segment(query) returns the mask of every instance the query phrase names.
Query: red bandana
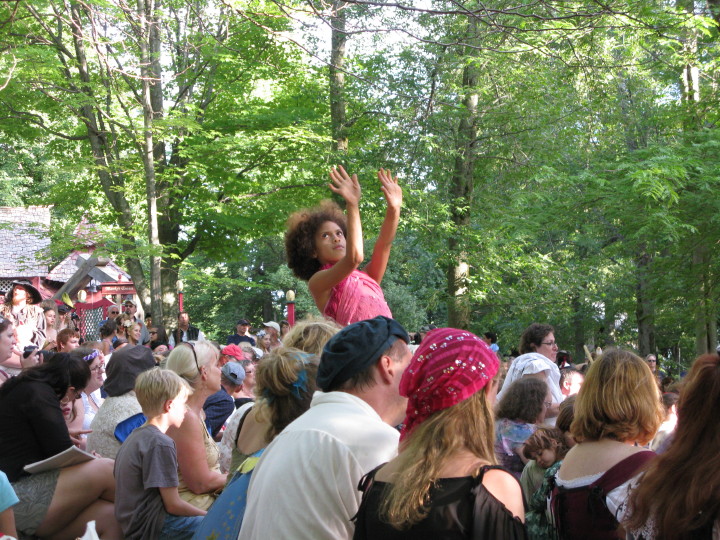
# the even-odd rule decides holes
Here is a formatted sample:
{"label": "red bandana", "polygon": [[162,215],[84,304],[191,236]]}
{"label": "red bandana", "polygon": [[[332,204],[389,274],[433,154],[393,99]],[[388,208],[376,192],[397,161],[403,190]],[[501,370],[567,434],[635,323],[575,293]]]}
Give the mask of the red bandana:
{"label": "red bandana", "polygon": [[399,390],[401,395],[409,398],[404,425],[401,434],[402,441],[415,427],[434,413],[461,402],[483,388],[494,376],[498,370],[499,361],[495,353],[478,337],[467,331],[450,328],[439,328],[428,333],[413,356],[401,379]]}

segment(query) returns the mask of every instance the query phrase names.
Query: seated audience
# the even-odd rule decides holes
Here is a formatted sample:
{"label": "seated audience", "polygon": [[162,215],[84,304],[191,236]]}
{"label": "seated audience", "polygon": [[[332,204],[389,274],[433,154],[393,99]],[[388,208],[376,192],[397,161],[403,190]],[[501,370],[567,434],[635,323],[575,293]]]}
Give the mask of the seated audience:
{"label": "seated audience", "polygon": [[641,468],[655,456],[654,452],[644,450],[643,446],[650,442],[662,420],[662,415],[658,387],[648,365],[640,358],[631,352],[618,349],[611,349],[602,354],[591,366],[575,403],[575,416],[570,430],[578,443],[569,451],[555,477],[556,486],[552,493],[551,506],[554,523],[561,538],[585,538],[590,539],[625,538],[618,525],[622,517],[628,486]]}
{"label": "seated audience", "polygon": [[101,347],[103,354],[107,356],[113,352],[117,334],[117,325],[114,320],[110,319],[102,325],[99,330],[99,333],[101,341]]}
{"label": "seated audience", "polygon": [[[336,323],[326,319],[310,317],[298,322],[287,335],[284,346],[288,348],[295,348],[314,355],[320,356],[323,348],[329,339],[342,328]],[[248,408],[252,406],[252,399],[249,400],[250,405],[237,404],[237,398],[235,403],[238,408],[227,421],[227,426],[220,444],[220,463],[222,472],[235,471],[242,462],[243,454],[237,449],[238,429],[240,421]],[[256,368],[254,361],[252,367],[248,366],[245,372],[249,371],[254,395],[255,380],[254,372]],[[249,382],[247,376],[245,382]]]}
{"label": "seated audience", "polygon": [[534,433],[537,425],[543,423],[546,413],[550,406],[550,394],[547,386],[543,380],[532,378],[520,378],[508,388],[497,406],[495,429],[496,433],[495,450],[499,462],[519,480],[526,461],[523,451],[523,446],[528,437]]}
{"label": "seated audience", "polygon": [[509,367],[501,391],[497,394],[500,400],[512,383],[521,378],[538,378],[546,382],[551,394],[551,405],[546,414],[545,422],[554,426],[554,419],[559,411],[559,404],[565,399],[560,388],[560,371],[556,363],[556,358],[558,351],[558,346],[555,339],[553,327],[547,324],[532,323],[522,334],[519,347],[521,355],[514,359]]}
{"label": "seated audience", "polygon": [[[80,333],[73,328],[64,328],[57,333],[57,341],[51,349],[55,352],[62,352],[66,353],[71,351],[73,349],[79,347],[80,337]],[[49,345],[53,345],[51,342]]]}
{"label": "seated audience", "polygon": [[4,534],[13,538],[17,537],[14,514],[12,509],[19,501],[5,473],[0,470],[0,534]]}
{"label": "seated audience", "polygon": [[179,469],[179,491],[182,499],[199,508],[207,510],[225,485],[226,475],[220,472],[218,462],[219,454],[217,446],[208,432],[204,419],[203,405],[209,396],[220,390],[221,373],[218,364],[219,352],[212,342],[204,340],[181,342],[173,349],[168,358],[166,367],[182,377],[194,389],[187,402],[187,410],[183,423],[178,427],[171,426],[167,432],[176,444]]}
{"label": "seated audience", "polygon": [[204,403],[203,408],[205,415],[205,420],[209,432],[214,439],[221,434],[221,430],[229,417],[235,410],[235,401],[233,398],[234,393],[240,389],[246,376],[245,371],[240,363],[232,360],[221,367],[221,385],[220,390],[209,396]]}
{"label": "seated audience", "polygon": [[133,322],[128,329],[127,334],[127,338],[130,345],[140,345],[142,344],[141,340],[142,338],[143,322]]}
{"label": "seated audience", "polygon": [[45,342],[39,346],[46,349],[48,342],[56,342],[58,332],[56,328],[57,318],[58,314],[57,310],[57,306],[53,300],[46,300],[41,303],[46,323],[46,331]]}
{"label": "seated audience", "polygon": [[584,381],[585,377],[583,373],[572,367],[561,369],[559,383],[561,392],[563,396],[563,400],[567,399],[569,396],[576,395],[579,391]]}
{"label": "seated audience", "polygon": [[248,320],[244,319],[240,319],[236,324],[236,333],[227,337],[226,345],[238,345],[243,342],[249,343],[250,345],[255,346],[256,342],[255,338],[250,333],[250,324]]}
{"label": "seated audience", "polygon": [[11,373],[5,370],[3,366],[3,362],[10,360],[17,343],[14,326],[11,320],[0,316],[0,386],[11,377]]}
{"label": "seated audience", "polygon": [[87,435],[87,450],[98,454],[102,456],[114,459],[120,447],[120,443],[115,436],[116,427],[121,422],[141,412],[141,408],[133,390],[136,378],[141,373],[156,366],[150,349],[140,345],[133,346],[126,345],[113,353],[113,360],[107,364],[107,377],[103,386],[108,396],[101,405],[90,426],[92,432]]}
{"label": "seated audience", "polygon": [[258,367],[258,403],[241,416],[237,450],[239,455],[238,467],[231,470],[232,476],[226,488],[211,508],[205,521],[201,527],[202,538],[236,540],[242,524],[247,497],[247,489],[254,467],[268,444],[289,424],[308,409],[315,390],[318,357],[295,349],[280,347],[268,355]]}
{"label": "seated audience", "polygon": [[[91,372],[91,377],[81,395],[81,399],[75,401],[70,413],[66,418],[69,431],[90,430],[90,426],[102,403],[102,399],[97,392],[103,384],[104,364],[104,356],[99,350],[85,347],[80,347],[73,350],[69,353],[71,357],[80,359],[87,363]],[[83,434],[81,444],[81,448],[85,448],[86,438]]]}
{"label": "seated audience", "polygon": [[77,444],[79,432],[69,433],[60,410],[62,405],[77,400],[91,376],[87,363],[66,354],[57,354],[51,361],[26,370],[0,387],[0,470],[6,473],[20,502],[13,507],[16,528],[19,533],[47,538],[74,539],[83,534],[88,521],[95,519],[99,535],[105,539],[118,539],[123,537],[114,514],[115,485],[112,473],[113,461],[106,459],[94,459],[77,465],[31,474],[23,470],[26,465],[49,458]]}
{"label": "seated audience", "polygon": [[674,432],[677,424],[677,403],[679,400],[679,394],[667,392],[662,395],[662,401],[664,412],[664,419],[650,445],[650,449],[657,452],[659,449]]}
{"label": "seated audience", "polygon": [[147,419],[146,423],[133,431],[124,442],[117,455],[114,471],[117,484],[117,500],[115,513],[121,525],[126,540],[167,539],[190,540],[200,524],[206,512],[182,500],[179,495],[176,451],[174,442],[165,433],[170,426],[180,427],[185,415],[185,403],[191,390],[185,381],[172,371],[155,368],[138,375],[134,389],[138,400]]}
{"label": "seated audience", "polygon": [[499,359],[480,338],[466,331],[443,328],[430,331],[424,338],[400,380],[400,394],[409,398],[401,438],[399,455],[388,463],[371,471],[361,483],[364,494],[357,517],[354,539],[480,538],[525,539],[522,495],[518,481],[496,464],[493,448],[494,435],[492,405],[496,389],[494,377],[498,371]]}
{"label": "seated audience", "polygon": [[169,350],[169,341],[165,327],[161,325],[152,326],[152,324],[149,329],[149,333],[150,339],[149,346],[155,354],[159,354]]}
{"label": "seated audience", "polygon": [[666,452],[650,463],[630,497],[626,526],[630,533],[628,537],[640,540],[671,539],[704,539],[717,538],[720,531],[720,497],[718,491],[720,484],[720,468],[718,464],[718,443],[720,439],[720,422],[716,419],[720,405],[720,354],[712,353],[697,357],[686,378],[677,405],[678,420],[675,435]]}
{"label": "seated audience", "polygon": [[[547,499],[554,484],[554,477],[569,449],[563,431],[556,427],[540,427],[527,440],[523,449],[526,458],[531,459],[526,466],[526,470],[532,464],[536,464],[544,472],[536,486],[521,482],[528,511],[526,515],[526,524],[529,540],[544,540],[553,538],[554,530],[546,518]],[[525,471],[523,471],[523,479],[525,479]]]}
{"label": "seated audience", "polygon": [[[354,528],[351,518],[357,513],[360,500],[357,484],[363,475],[396,455],[399,434],[395,428],[402,420],[406,401],[398,392],[400,378],[411,357],[407,344],[409,339],[406,331],[394,320],[380,316],[349,325],[329,340],[323,351],[316,381],[322,392],[315,392],[310,408],[282,431],[265,450],[254,471],[248,494],[248,504],[239,539],[292,538],[296,540],[332,540],[351,539]],[[308,487],[312,486],[312,495],[308,496]]]}

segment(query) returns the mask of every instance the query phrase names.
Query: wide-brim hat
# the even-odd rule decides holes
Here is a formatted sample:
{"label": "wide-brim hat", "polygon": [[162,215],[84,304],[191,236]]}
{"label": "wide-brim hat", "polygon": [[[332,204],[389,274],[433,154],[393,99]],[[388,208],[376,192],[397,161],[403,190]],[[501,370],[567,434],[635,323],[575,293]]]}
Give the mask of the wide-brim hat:
{"label": "wide-brim hat", "polygon": [[27,280],[16,280],[12,282],[11,288],[10,288],[5,297],[5,303],[10,304],[12,301],[13,292],[16,286],[21,286],[26,289],[29,293],[32,300],[31,304],[39,304],[43,300],[41,295],[39,291]]}

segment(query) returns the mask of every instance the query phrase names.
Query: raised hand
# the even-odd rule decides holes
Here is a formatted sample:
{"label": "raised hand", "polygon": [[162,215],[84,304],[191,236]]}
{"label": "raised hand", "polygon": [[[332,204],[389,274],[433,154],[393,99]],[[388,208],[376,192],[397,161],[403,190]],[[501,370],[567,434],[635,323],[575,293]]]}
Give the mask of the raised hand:
{"label": "raised hand", "polygon": [[330,176],[332,183],[328,185],[332,191],[342,197],[348,204],[358,206],[361,195],[361,190],[357,176],[354,174],[350,177],[342,166],[339,166],[330,170]]}
{"label": "raised hand", "polygon": [[393,177],[391,171],[381,168],[378,172],[378,177],[381,183],[381,189],[386,199],[389,208],[400,208],[402,204],[402,190],[398,183],[397,177]]}

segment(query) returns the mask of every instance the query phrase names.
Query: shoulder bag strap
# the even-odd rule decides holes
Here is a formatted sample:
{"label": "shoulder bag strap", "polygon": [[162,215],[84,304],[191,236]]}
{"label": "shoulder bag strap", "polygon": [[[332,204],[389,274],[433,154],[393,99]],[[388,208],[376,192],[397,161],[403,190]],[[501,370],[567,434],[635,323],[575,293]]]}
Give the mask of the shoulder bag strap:
{"label": "shoulder bag strap", "polygon": [[239,436],[240,433],[245,420],[249,412],[253,409],[254,404],[253,406],[249,407],[243,414],[239,422],[234,441],[234,446],[236,449]]}

